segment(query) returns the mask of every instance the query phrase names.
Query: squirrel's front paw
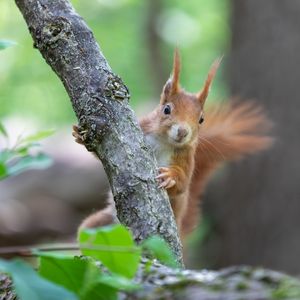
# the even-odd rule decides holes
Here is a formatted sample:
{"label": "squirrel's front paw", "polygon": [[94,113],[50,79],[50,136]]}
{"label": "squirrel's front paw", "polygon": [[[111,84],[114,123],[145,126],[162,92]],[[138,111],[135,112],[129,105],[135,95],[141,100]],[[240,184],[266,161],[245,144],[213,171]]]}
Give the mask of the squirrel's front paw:
{"label": "squirrel's front paw", "polygon": [[175,177],[173,173],[172,175],[172,170],[169,168],[165,167],[161,167],[158,169],[159,175],[155,178],[158,179],[160,182],[159,188],[163,188],[167,189],[171,188],[176,185],[176,182],[174,178]]}
{"label": "squirrel's front paw", "polygon": [[73,130],[72,134],[74,138],[75,136],[75,141],[80,144],[84,145],[85,140],[86,138],[87,130],[80,130],[79,126],[73,125]]}

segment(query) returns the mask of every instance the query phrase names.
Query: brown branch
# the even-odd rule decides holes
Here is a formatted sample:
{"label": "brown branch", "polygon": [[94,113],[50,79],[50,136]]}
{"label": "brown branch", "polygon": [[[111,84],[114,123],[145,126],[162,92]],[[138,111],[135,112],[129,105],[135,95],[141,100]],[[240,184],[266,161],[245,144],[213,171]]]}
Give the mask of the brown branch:
{"label": "brown branch", "polygon": [[166,240],[173,250],[179,262],[182,263],[181,245],[166,193],[158,189],[155,179],[157,166],[154,161],[154,157],[145,145],[143,137],[134,115],[128,104],[129,93],[127,88],[119,77],[113,73],[94,38],[91,31],[67,0],[15,0],[22,13],[34,41],[35,46],[62,81],[69,95],[81,128],[87,131],[85,140],[87,149],[96,153],[102,162],[109,180],[115,200],[119,220],[131,229],[137,243],[154,234],[158,234]]}

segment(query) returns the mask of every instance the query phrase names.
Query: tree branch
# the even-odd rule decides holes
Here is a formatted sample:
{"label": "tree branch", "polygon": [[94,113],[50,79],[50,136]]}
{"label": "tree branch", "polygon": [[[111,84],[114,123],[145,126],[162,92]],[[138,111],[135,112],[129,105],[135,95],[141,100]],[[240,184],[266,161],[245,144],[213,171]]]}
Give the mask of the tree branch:
{"label": "tree branch", "polygon": [[[137,299],[150,300],[166,299],[179,300],[183,299],[192,300],[196,299],[201,300],[231,300],[235,299],[256,300],[285,299],[299,299],[300,289],[300,283],[298,279],[281,273],[265,269],[242,266],[232,267],[216,271],[202,270],[204,271],[177,270],[171,269],[156,262],[150,267],[147,260],[143,260],[138,273],[134,281],[143,287],[137,291],[125,292],[121,292],[119,298],[126,300],[139,300]],[[15,300],[16,296],[13,290],[13,284],[9,277],[0,274],[0,299],[7,300]]]}
{"label": "tree branch", "polygon": [[67,0],[16,0],[17,5],[22,13],[34,41],[34,45],[41,53],[46,61],[62,81],[69,95],[81,128],[87,131],[85,140],[87,149],[96,153],[102,162],[110,182],[116,205],[119,220],[131,229],[137,243],[154,234],[158,234],[166,240],[173,250],[179,262],[182,263],[181,243],[178,237],[177,230],[166,193],[158,188],[155,179],[157,167],[153,156],[145,145],[143,137],[135,117],[128,104],[129,93],[127,88],[119,77],[113,73],[94,38],[91,31]]}

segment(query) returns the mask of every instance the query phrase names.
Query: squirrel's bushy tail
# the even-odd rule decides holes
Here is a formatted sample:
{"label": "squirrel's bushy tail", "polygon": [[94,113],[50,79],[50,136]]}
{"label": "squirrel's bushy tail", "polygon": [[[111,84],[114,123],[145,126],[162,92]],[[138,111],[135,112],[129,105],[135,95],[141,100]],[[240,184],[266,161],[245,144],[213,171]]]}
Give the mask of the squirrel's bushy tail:
{"label": "squirrel's bushy tail", "polygon": [[108,193],[108,194],[106,206],[104,209],[99,210],[85,218],[82,222],[78,229],[80,231],[81,229],[92,228],[100,227],[113,224],[119,222],[117,218],[116,211],[114,203],[113,196],[111,192]]}
{"label": "squirrel's bushy tail", "polygon": [[191,182],[189,191],[190,193],[187,211],[183,220],[182,230],[185,237],[188,234],[197,226],[199,218],[199,199],[204,190],[209,179],[215,170],[224,162],[240,158],[245,155],[254,153],[267,148],[272,144],[272,138],[266,135],[271,123],[266,117],[261,107],[251,102],[241,103],[230,103],[219,104],[206,111],[205,119],[199,135],[199,143],[196,150],[195,161],[195,170]]}

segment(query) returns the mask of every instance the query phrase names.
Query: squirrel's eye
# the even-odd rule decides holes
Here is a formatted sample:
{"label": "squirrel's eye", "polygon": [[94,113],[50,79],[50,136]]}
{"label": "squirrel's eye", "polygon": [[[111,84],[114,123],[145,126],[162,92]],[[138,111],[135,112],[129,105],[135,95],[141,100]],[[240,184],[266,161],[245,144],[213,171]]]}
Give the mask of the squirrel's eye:
{"label": "squirrel's eye", "polygon": [[204,121],[204,117],[202,115],[199,120],[199,124],[202,124]]}
{"label": "squirrel's eye", "polygon": [[170,105],[166,105],[164,108],[163,112],[165,113],[163,114],[169,115],[171,113],[171,109]]}

